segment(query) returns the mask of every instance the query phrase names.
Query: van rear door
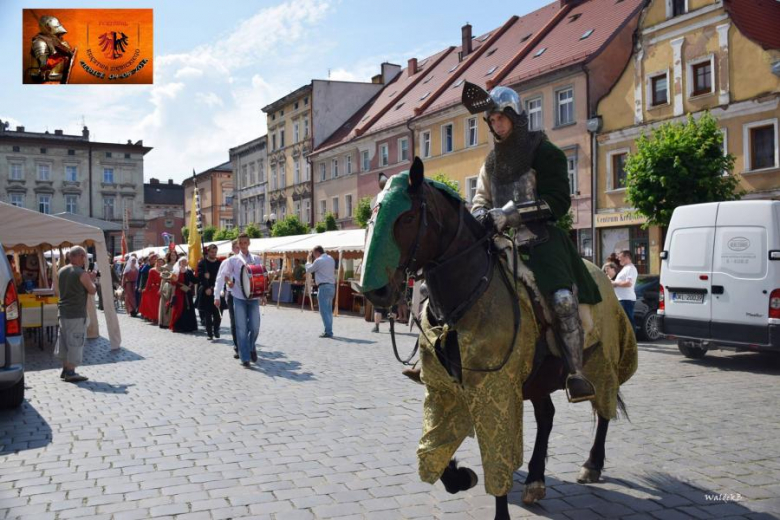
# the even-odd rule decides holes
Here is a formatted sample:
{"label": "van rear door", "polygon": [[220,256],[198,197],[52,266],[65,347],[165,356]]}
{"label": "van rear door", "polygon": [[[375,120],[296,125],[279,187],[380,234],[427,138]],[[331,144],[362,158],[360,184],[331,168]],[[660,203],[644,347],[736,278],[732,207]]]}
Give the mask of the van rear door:
{"label": "van rear door", "polygon": [[712,269],[712,259],[718,203],[677,207],[671,220],[665,246],[668,257],[662,261],[661,281],[665,291],[664,334],[705,339],[710,337],[711,308],[710,277]]}
{"label": "van rear door", "polygon": [[751,201],[748,205],[744,202],[724,202],[720,204],[717,216],[713,262],[712,287],[712,315],[711,334],[714,341],[720,340],[733,342],[766,345],[768,341],[768,313],[769,295],[775,287],[769,278],[768,231],[772,229],[774,214],[771,201]]}

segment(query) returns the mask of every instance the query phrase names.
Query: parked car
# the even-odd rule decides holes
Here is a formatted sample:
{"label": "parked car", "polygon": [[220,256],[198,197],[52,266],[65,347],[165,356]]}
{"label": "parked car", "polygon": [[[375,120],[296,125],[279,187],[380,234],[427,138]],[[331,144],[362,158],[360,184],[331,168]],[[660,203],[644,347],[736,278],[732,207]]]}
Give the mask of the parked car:
{"label": "parked car", "polygon": [[0,307],[0,408],[16,408],[24,401],[24,348],[21,324],[21,309],[16,289],[12,269],[0,243]]}
{"label": "parked car", "polygon": [[637,338],[646,341],[655,341],[662,338],[660,327],[660,318],[657,314],[659,303],[659,295],[660,277],[657,275],[644,275],[639,277],[635,286],[636,300],[634,311],[634,321],[636,329]]}

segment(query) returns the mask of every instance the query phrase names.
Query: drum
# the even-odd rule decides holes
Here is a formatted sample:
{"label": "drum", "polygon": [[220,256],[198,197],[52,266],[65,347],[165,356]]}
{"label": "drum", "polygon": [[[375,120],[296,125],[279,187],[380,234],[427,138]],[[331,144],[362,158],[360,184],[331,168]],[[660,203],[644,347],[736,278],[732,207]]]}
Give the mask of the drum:
{"label": "drum", "polygon": [[240,281],[242,292],[246,299],[256,299],[264,296],[267,288],[267,271],[263,265],[245,265],[241,267],[241,274]]}

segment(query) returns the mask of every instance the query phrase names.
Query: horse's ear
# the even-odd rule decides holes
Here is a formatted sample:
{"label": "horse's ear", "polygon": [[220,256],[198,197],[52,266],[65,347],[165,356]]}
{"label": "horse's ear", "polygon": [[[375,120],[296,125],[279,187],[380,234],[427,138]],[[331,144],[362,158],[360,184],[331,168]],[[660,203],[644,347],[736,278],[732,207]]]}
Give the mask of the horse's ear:
{"label": "horse's ear", "polygon": [[419,157],[415,156],[415,158],[411,167],[409,175],[409,191],[416,191],[421,186],[424,179],[424,167],[423,163]]}

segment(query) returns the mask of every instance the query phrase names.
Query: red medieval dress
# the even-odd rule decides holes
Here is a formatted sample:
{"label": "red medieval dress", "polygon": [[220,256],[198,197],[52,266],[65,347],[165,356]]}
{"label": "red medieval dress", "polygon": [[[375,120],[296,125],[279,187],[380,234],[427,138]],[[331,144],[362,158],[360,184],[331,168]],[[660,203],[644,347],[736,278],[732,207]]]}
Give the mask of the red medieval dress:
{"label": "red medieval dress", "polygon": [[175,290],[173,297],[170,304],[172,310],[169,328],[175,332],[191,332],[197,330],[197,321],[193,299],[194,286],[197,282],[197,278],[193,274],[192,270],[188,269],[179,273],[174,282]]}
{"label": "red medieval dress", "polygon": [[135,315],[138,310],[135,294],[135,288],[139,273],[138,269],[132,268],[127,271],[123,274],[122,283],[124,293],[125,311],[129,314]]}
{"label": "red medieval dress", "polygon": [[146,285],[141,297],[140,312],[144,317],[157,324],[159,316],[158,315],[159,310],[160,292],[161,278],[160,273],[155,267],[149,271]]}

